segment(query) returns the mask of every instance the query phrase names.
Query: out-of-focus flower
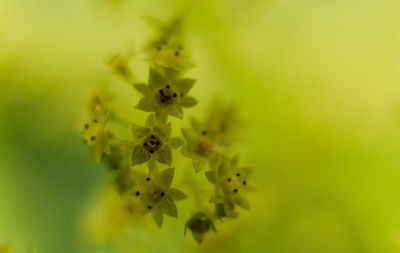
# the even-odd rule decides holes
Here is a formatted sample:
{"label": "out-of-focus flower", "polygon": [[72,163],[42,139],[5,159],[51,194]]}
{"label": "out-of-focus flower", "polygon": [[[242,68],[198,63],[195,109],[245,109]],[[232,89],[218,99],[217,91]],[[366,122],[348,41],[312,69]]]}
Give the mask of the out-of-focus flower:
{"label": "out-of-focus flower", "polygon": [[182,16],[175,18],[170,22],[166,23],[159,20],[152,18],[148,19],[155,28],[155,34],[148,44],[146,48],[149,57],[149,61],[155,64],[155,66],[174,69],[174,70],[181,71],[185,70],[193,66],[193,64],[189,59],[189,55],[184,45],[183,41],[183,36],[181,27],[182,25]]}
{"label": "out-of-focus flower", "polygon": [[186,194],[179,190],[171,187],[175,170],[174,168],[169,168],[158,172],[153,171],[147,174],[136,173],[136,185],[132,189],[132,195],[139,199],[141,213],[145,214],[150,212],[155,223],[161,228],[163,221],[163,214],[176,218],[178,217],[177,209],[174,201],[178,201],[187,198]]}
{"label": "out-of-focus flower", "polygon": [[130,68],[129,63],[129,56],[125,56],[120,54],[115,54],[117,55],[112,56],[109,61],[108,64],[110,66],[111,70],[114,74],[118,75],[130,83],[133,79],[133,74]]}
{"label": "out-of-focus flower", "polygon": [[210,230],[211,229],[216,233],[217,231],[213,222],[206,213],[202,212],[198,212],[191,216],[191,218],[186,222],[185,227],[185,229],[184,233],[185,235],[188,228],[192,233],[194,239],[199,243],[203,242],[204,237]]}
{"label": "out-of-focus flower", "polygon": [[216,204],[216,212],[219,217],[230,217],[235,216],[234,207],[235,205],[248,210],[250,207],[247,199],[245,195],[245,191],[252,191],[255,189],[248,183],[248,179],[252,172],[252,168],[247,166],[237,166],[238,161],[238,157],[236,156],[229,161],[225,160],[221,160],[219,164],[215,170],[206,171],[206,175],[209,181],[215,186],[213,195],[209,201]]}
{"label": "out-of-focus flower", "polygon": [[83,137],[83,141],[89,146],[91,159],[98,163],[99,163],[104,153],[105,154],[109,155],[111,151],[109,141],[110,133],[108,128],[108,124],[110,119],[110,115],[109,102],[111,98],[107,91],[103,88],[101,89],[94,95],[89,104],[88,121],[84,127]]}
{"label": "out-of-focus flower", "polygon": [[133,86],[144,96],[140,100],[136,108],[148,112],[154,112],[157,120],[161,123],[167,122],[168,115],[181,119],[183,119],[183,108],[189,108],[194,106],[197,104],[197,100],[193,97],[187,95],[195,83],[195,79],[180,79],[175,75],[168,73],[163,74],[152,67],[149,72],[148,84],[137,84]]}
{"label": "out-of-focus flower", "polygon": [[194,119],[191,122],[191,129],[184,128],[180,130],[186,141],[181,151],[184,156],[192,159],[192,163],[195,170],[197,172],[203,169],[208,163],[212,168],[218,156],[216,151],[215,153],[215,132],[214,132],[204,124],[200,123]]}
{"label": "out-of-focus flower", "polygon": [[219,97],[214,97],[208,106],[206,113],[205,122],[207,122],[210,129],[214,132],[215,138],[216,143],[223,146],[228,146],[241,140],[242,136],[243,128],[243,121],[239,118],[235,104],[224,99],[218,96]]}

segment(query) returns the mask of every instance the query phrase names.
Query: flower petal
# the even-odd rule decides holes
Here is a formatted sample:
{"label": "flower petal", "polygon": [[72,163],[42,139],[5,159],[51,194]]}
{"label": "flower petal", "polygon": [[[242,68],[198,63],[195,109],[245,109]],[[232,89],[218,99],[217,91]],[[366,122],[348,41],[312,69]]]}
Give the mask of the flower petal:
{"label": "flower petal", "polygon": [[227,163],[228,162],[222,161],[219,166],[217,170],[217,174],[218,178],[224,177],[224,176],[228,174],[229,170],[229,167]]}
{"label": "flower petal", "polygon": [[233,168],[237,167],[239,159],[239,157],[240,156],[236,155],[230,160],[230,166]]}
{"label": "flower petal", "polygon": [[207,161],[207,158],[196,155],[195,154],[192,158],[192,163],[195,170],[197,172],[201,171],[206,165]]}
{"label": "flower petal", "polygon": [[215,171],[211,170],[212,171],[206,171],[205,174],[210,183],[215,184],[217,180]]}
{"label": "flower petal", "polygon": [[174,84],[177,90],[181,96],[187,94],[192,88],[196,80],[192,79],[177,79]]}
{"label": "flower petal", "polygon": [[145,96],[141,98],[139,102],[136,106],[135,108],[136,108],[143,111],[148,112],[155,112],[156,110],[156,102],[153,97],[149,96]]}
{"label": "flower petal", "polygon": [[136,90],[140,93],[144,95],[146,95],[150,94],[150,90],[148,85],[144,83],[138,83],[140,84],[135,84],[133,85]]}
{"label": "flower petal", "polygon": [[182,139],[177,137],[172,137],[174,138],[170,138],[168,143],[172,149],[176,149],[183,145],[183,143],[184,143]]}
{"label": "flower petal", "polygon": [[223,193],[220,187],[216,186],[214,190],[214,194],[211,196],[210,201],[212,203],[223,203],[224,201]]}
{"label": "flower petal", "polygon": [[233,200],[234,204],[238,205],[238,206],[243,208],[244,209],[249,210],[250,208],[249,204],[247,200],[243,195],[239,194],[237,194],[237,195],[233,197]]}
{"label": "flower petal", "polygon": [[146,120],[145,126],[151,129],[156,125],[156,121],[154,115],[152,114],[150,114]]}
{"label": "flower petal", "polygon": [[154,133],[158,136],[165,141],[170,137],[172,131],[171,124],[172,123],[167,123],[169,124],[160,124],[154,127]]}
{"label": "flower petal", "polygon": [[183,110],[181,106],[176,103],[165,108],[165,111],[170,115],[177,118],[182,119],[183,119],[184,115],[183,114]]}
{"label": "flower petal", "polygon": [[193,131],[189,129],[183,128],[182,127],[181,132],[183,136],[187,142],[191,142],[193,141],[195,137]]}
{"label": "flower petal", "polygon": [[158,168],[156,161],[154,157],[152,157],[148,162],[147,164],[150,174],[154,171],[156,171]]}
{"label": "flower petal", "polygon": [[182,200],[187,198],[188,196],[183,192],[175,188],[170,188],[167,194],[169,197],[176,201]]}
{"label": "flower petal", "polygon": [[174,202],[171,198],[167,197],[165,198],[164,198],[160,201],[159,205],[163,213],[164,213],[169,216],[176,218],[178,217],[177,207],[176,206]]}
{"label": "flower petal", "polygon": [[150,68],[148,80],[149,84],[150,87],[151,85],[151,88],[155,88],[163,86],[167,83],[167,81],[160,72],[153,68]]}
{"label": "flower petal", "polygon": [[155,155],[156,155],[156,159],[161,163],[169,165],[171,165],[172,161],[172,155],[171,148],[167,145],[163,145],[160,149]]}
{"label": "flower petal", "polygon": [[145,151],[139,143],[138,145],[136,145],[132,153],[131,160],[131,165],[133,166],[139,164],[141,164],[149,160],[151,156],[146,150]]}
{"label": "flower petal", "polygon": [[220,163],[222,158],[221,158],[217,152],[215,152],[210,156],[209,161],[209,167],[214,170],[216,170],[218,167]]}
{"label": "flower petal", "polygon": [[194,97],[188,96],[183,96],[185,97],[181,97],[179,101],[180,105],[185,108],[190,108],[198,104],[198,102]]}
{"label": "flower petal", "polygon": [[161,185],[164,189],[169,189],[170,185],[171,186],[174,175],[175,169],[173,168],[169,168],[160,172],[158,176],[159,176],[159,180]]}
{"label": "flower petal", "polygon": [[161,228],[163,221],[163,213],[159,207],[157,206],[156,205],[154,209],[153,207],[151,214],[152,214],[152,217],[155,222],[159,228]]}
{"label": "flower petal", "polygon": [[155,116],[156,120],[160,123],[166,123],[168,118],[168,114],[163,110],[156,110],[155,112]]}
{"label": "flower petal", "polygon": [[135,141],[141,143],[143,139],[144,138],[151,133],[151,131],[148,127],[144,127],[133,124],[132,123],[131,129],[131,133],[134,138]]}
{"label": "flower petal", "polygon": [[182,155],[187,158],[191,158],[191,154],[190,153],[187,145],[186,145],[182,147],[181,150]]}
{"label": "flower petal", "polygon": [[96,144],[92,146],[91,145],[90,151],[90,155],[92,160],[97,163],[99,164],[102,157],[103,151],[103,147],[97,144]]}

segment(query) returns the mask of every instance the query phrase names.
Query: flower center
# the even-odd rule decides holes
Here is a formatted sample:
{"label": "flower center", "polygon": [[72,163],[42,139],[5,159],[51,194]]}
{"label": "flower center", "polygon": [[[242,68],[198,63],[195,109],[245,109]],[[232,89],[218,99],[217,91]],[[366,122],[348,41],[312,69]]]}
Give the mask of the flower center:
{"label": "flower center", "polygon": [[213,150],[213,143],[207,139],[203,138],[199,140],[196,145],[196,153],[202,156],[208,157],[208,156],[212,154]]}
{"label": "flower center", "polygon": [[161,148],[162,144],[160,140],[156,135],[152,134],[145,139],[143,143],[143,147],[150,153],[153,153],[157,151]]}
{"label": "flower center", "polygon": [[157,94],[157,99],[161,104],[166,105],[170,104],[178,97],[177,93],[173,90],[171,89],[170,85],[166,84],[165,88],[159,90]]}
{"label": "flower center", "polygon": [[161,188],[157,185],[153,183],[153,184],[150,185],[146,192],[146,195],[149,200],[154,204],[154,203],[158,202],[158,200],[162,198],[165,194]]}

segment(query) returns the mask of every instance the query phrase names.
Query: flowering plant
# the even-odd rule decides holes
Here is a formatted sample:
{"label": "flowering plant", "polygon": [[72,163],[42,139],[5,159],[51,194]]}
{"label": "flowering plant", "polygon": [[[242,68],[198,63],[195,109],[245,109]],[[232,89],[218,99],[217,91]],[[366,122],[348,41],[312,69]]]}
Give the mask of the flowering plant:
{"label": "flowering plant", "polygon": [[[130,127],[131,138],[120,138],[112,131],[110,124],[117,120],[111,105],[112,96],[103,88],[95,94],[89,104],[88,121],[84,127],[83,138],[90,150],[92,159],[99,164],[102,160],[114,175],[114,184],[121,199],[129,211],[129,215],[144,215],[149,213],[158,227],[162,227],[165,215],[178,218],[178,208],[174,202],[201,195],[198,189],[189,195],[172,186],[176,173],[193,168],[196,176],[206,176],[213,194],[204,198],[196,197],[196,207],[184,225],[185,233],[189,230],[197,242],[201,243],[210,231],[217,232],[215,222],[227,218],[234,218],[238,216],[236,207],[246,209],[250,208],[245,192],[253,189],[248,181],[252,171],[250,167],[238,166],[238,155],[228,159],[233,144],[238,142],[241,125],[234,106],[225,104],[222,99],[214,99],[203,119],[191,118],[189,127],[180,129],[183,138],[172,136],[173,125],[171,119],[186,119],[183,111],[198,104],[197,99],[189,94],[197,80],[182,77],[184,71],[193,66],[188,59],[188,52],[184,51],[181,25],[182,19],[178,18],[169,23],[163,23],[153,20],[157,28],[156,35],[151,39],[146,48],[150,64],[147,83],[134,83],[134,72],[130,69],[128,59],[121,56],[113,57],[109,64],[112,69],[111,73],[118,75],[141,94],[136,108],[149,114],[144,125],[131,122]],[[191,160],[192,166],[177,168],[171,167],[178,157],[171,150],[181,148],[182,156]],[[138,169],[144,164],[148,165],[145,172]],[[198,173],[206,168],[205,173]]]}

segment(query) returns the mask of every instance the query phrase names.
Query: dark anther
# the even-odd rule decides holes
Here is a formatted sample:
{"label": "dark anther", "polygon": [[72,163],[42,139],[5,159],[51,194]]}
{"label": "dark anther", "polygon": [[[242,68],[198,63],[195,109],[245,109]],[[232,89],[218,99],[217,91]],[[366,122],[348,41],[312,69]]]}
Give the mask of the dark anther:
{"label": "dark anther", "polygon": [[174,92],[173,97],[177,97],[177,93],[175,93]]}
{"label": "dark anther", "polygon": [[98,123],[98,120],[96,119],[95,118],[93,122],[95,123]]}
{"label": "dark anther", "polygon": [[150,181],[150,178],[148,177],[147,176],[146,181]]}
{"label": "dark anther", "polygon": [[233,190],[235,194],[236,193],[238,192],[238,189],[235,189]]}
{"label": "dark anther", "polygon": [[238,173],[235,175],[239,177],[240,175],[240,173]]}
{"label": "dark anther", "polygon": [[156,152],[160,148],[162,144],[158,137],[153,134],[144,139],[143,146],[145,150],[152,154]]}
{"label": "dark anther", "polygon": [[161,98],[161,102],[164,103],[167,101],[165,98]]}
{"label": "dark anther", "polygon": [[166,85],[166,88],[169,89],[170,87],[170,85]]}
{"label": "dark anther", "polygon": [[85,124],[84,128],[85,126],[85,129],[87,129],[89,128],[89,124]]}
{"label": "dark anther", "polygon": [[164,93],[163,89],[160,89],[159,92],[161,95],[164,95]]}
{"label": "dark anther", "polygon": [[206,131],[202,131],[202,135],[206,135],[208,133]]}
{"label": "dark anther", "polygon": [[228,178],[227,181],[230,182],[231,182],[231,178]]}
{"label": "dark anther", "polygon": [[152,209],[152,206],[150,205],[146,207],[149,209]]}
{"label": "dark anther", "polygon": [[162,197],[166,194],[164,192],[161,192],[161,197]]}
{"label": "dark anther", "polygon": [[244,186],[245,185],[248,183],[245,181],[242,182]]}
{"label": "dark anther", "polygon": [[179,51],[176,51],[175,54],[175,56],[179,56],[180,52],[179,54]]}
{"label": "dark anther", "polygon": [[96,137],[95,136],[91,136],[90,140],[93,141],[97,140],[96,139]]}
{"label": "dark anther", "polygon": [[138,191],[136,191],[136,196],[139,196],[140,194],[140,192]]}

